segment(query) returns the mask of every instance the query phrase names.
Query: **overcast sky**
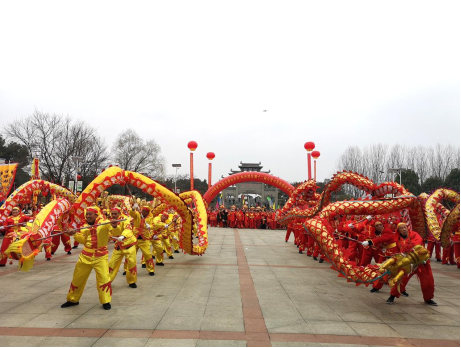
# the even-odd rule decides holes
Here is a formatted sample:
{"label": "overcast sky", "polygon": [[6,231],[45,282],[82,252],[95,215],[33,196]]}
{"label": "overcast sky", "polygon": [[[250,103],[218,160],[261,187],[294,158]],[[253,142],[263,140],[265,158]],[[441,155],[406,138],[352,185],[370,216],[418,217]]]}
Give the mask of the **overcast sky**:
{"label": "overcast sky", "polygon": [[118,134],[131,127],[145,139],[156,139],[168,164],[168,173],[174,173],[171,163],[182,163],[181,173],[187,173],[189,157],[188,140],[199,142],[195,155],[195,174],[201,178],[207,178],[207,151],[215,152],[213,182],[228,174],[230,169],[238,169],[239,162],[262,162],[264,169],[288,181],[301,181],[307,179],[305,141],[314,141],[321,154],[318,164],[318,180],[330,178],[341,153],[349,145],[365,146],[376,142],[411,145],[460,144],[460,39],[459,1],[385,1],[232,1],[77,1],[0,1],[0,127],[18,118],[30,115],[34,110],[71,116],[92,123],[110,146]]}

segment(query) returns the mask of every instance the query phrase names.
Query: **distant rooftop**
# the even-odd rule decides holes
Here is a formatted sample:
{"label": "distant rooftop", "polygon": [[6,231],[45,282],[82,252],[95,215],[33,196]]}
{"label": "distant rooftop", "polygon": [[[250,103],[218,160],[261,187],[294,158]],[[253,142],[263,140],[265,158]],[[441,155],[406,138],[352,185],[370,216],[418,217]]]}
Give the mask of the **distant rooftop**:
{"label": "distant rooftop", "polygon": [[261,162],[257,163],[244,163],[241,161],[239,166],[237,166],[241,169],[238,171],[231,169],[229,170],[232,171],[228,174],[230,175],[243,172],[253,172],[270,173],[270,169],[269,171],[262,171],[263,166],[261,166]]}

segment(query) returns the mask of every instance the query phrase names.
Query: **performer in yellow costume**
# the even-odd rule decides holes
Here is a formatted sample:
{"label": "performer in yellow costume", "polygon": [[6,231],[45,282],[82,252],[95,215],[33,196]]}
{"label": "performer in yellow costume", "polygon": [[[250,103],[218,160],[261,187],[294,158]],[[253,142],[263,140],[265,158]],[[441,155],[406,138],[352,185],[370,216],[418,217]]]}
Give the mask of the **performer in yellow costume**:
{"label": "performer in yellow costume", "polygon": [[[136,255],[140,248],[143,255],[143,268],[147,268],[150,276],[154,276],[155,269],[154,262],[151,251],[153,232],[151,231],[151,227],[148,221],[152,219],[150,215],[150,208],[147,206],[143,206],[140,213],[136,210],[131,210],[130,215],[133,219],[133,223],[135,235],[137,239],[136,248]],[[129,270],[126,262],[125,267],[125,272]]]}
{"label": "performer in yellow costume", "polygon": [[108,256],[108,251],[107,247],[109,238],[109,231],[111,226],[108,224],[102,226],[92,227],[94,225],[110,222],[100,217],[98,208],[94,206],[86,209],[86,226],[89,227],[76,232],[75,230],[68,233],[70,235],[74,235],[74,240],[79,243],[83,244],[84,248],[79,257],[74,272],[73,277],[67,297],[67,301],[60,308],[64,308],[78,305],[86,284],[88,278],[93,268],[96,273],[96,283],[100,302],[105,310],[111,309],[111,298],[112,292],[111,283],[109,275]]}
{"label": "performer in yellow costume", "polygon": [[168,213],[164,212],[156,217],[152,221],[152,227],[154,231],[154,234],[152,243],[154,250],[156,258],[156,265],[164,266],[163,261],[163,240],[170,237],[167,230],[170,222]]}
{"label": "performer in yellow costume", "polygon": [[179,232],[181,227],[182,221],[178,214],[174,214],[172,218],[171,233],[170,232],[171,241],[174,251],[174,253],[179,253]]}
{"label": "performer in yellow costume", "polygon": [[126,257],[128,264],[128,272],[126,272],[126,278],[127,282],[131,288],[137,288],[136,282],[137,280],[136,253],[136,238],[133,233],[129,219],[121,214],[120,208],[116,207],[111,209],[111,216],[113,220],[118,220],[123,218],[127,218],[127,220],[111,224],[110,233],[112,238],[116,241],[113,253],[110,260],[109,265],[110,280],[112,283],[117,274],[124,256]]}

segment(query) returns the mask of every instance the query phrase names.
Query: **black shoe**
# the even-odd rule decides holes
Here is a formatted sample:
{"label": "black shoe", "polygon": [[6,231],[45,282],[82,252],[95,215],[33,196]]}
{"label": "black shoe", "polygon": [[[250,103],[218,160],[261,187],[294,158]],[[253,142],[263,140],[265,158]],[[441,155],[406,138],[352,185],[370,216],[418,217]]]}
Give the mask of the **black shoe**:
{"label": "black shoe", "polygon": [[316,258],[314,255],[313,260],[317,261],[318,260],[317,257]]}
{"label": "black shoe", "polygon": [[179,250],[175,250],[174,253],[180,253]]}
{"label": "black shoe", "polygon": [[324,261],[325,260],[321,258],[319,261],[319,263],[323,263]]}
{"label": "black shoe", "polygon": [[392,305],[394,304],[394,300],[395,296],[391,295],[387,301],[386,302],[387,304]]}
{"label": "black shoe", "polygon": [[77,249],[79,247],[77,246],[73,246],[72,249]]}
{"label": "black shoe", "polygon": [[156,274],[153,272],[149,272],[150,277],[151,276],[154,276]]}
{"label": "black shoe", "polygon": [[164,266],[163,262],[159,263],[157,261],[156,265],[160,266]]}
{"label": "black shoe", "polygon": [[372,293],[379,292],[379,289],[373,287],[370,291]]}
{"label": "black shoe", "polygon": [[104,305],[103,303],[103,308],[106,310],[110,310],[111,308],[111,304],[109,303],[105,303]]}
{"label": "black shoe", "polygon": [[146,264],[142,264],[142,268],[146,268]]}
{"label": "black shoe", "polygon": [[6,265],[5,264],[1,264],[0,267],[5,267]]}
{"label": "black shoe", "polygon": [[426,301],[424,302],[428,305],[434,306],[437,306],[437,303],[431,299],[432,300]]}
{"label": "black shoe", "polygon": [[400,294],[406,297],[409,297],[409,294],[405,291],[404,291]]}
{"label": "black shoe", "polygon": [[68,251],[67,254],[70,255],[72,254],[71,251]]}
{"label": "black shoe", "polygon": [[126,271],[125,272],[124,270],[123,275],[126,275]]}
{"label": "black shoe", "polygon": [[438,262],[439,262],[443,261],[440,259],[435,260]]}
{"label": "black shoe", "polygon": [[288,240],[284,241],[287,242],[288,242]]}
{"label": "black shoe", "polygon": [[65,302],[65,303],[61,305],[61,308],[65,308],[78,305],[80,303],[78,302],[70,302],[69,301]]}
{"label": "black shoe", "polygon": [[56,253],[52,252],[51,255],[54,255]]}
{"label": "black shoe", "polygon": [[46,258],[47,261],[50,261],[52,259],[50,258]]}
{"label": "black shoe", "polygon": [[311,257],[313,256],[306,253],[306,256]]}
{"label": "black shoe", "polygon": [[300,250],[299,249],[299,254],[303,254],[304,253]]}
{"label": "black shoe", "polygon": [[128,285],[130,286],[128,287],[133,288],[137,288],[137,287],[136,283],[133,283]]}
{"label": "black shoe", "polygon": [[169,259],[173,259],[175,258],[171,255],[170,257],[169,255]]}

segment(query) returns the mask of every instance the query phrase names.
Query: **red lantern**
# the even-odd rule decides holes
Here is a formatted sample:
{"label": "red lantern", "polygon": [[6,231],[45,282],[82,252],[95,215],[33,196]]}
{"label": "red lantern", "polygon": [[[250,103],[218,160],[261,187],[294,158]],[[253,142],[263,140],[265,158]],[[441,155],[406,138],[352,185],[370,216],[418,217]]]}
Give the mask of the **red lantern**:
{"label": "red lantern", "polygon": [[304,148],[309,152],[314,150],[315,146],[314,142],[307,142],[304,144]]}
{"label": "red lantern", "polygon": [[81,180],[82,176],[81,175],[77,175],[77,180]]}
{"label": "red lantern", "polygon": [[198,146],[197,142],[194,141],[190,141],[187,146],[188,146],[188,147],[191,151],[195,151]]}
{"label": "red lantern", "polygon": [[206,155],[206,156],[209,160],[213,160],[215,158],[215,154],[212,152],[208,152]]}
{"label": "red lantern", "polygon": [[320,152],[318,151],[314,151],[312,152],[312,156],[315,160],[316,159],[320,157]]}

